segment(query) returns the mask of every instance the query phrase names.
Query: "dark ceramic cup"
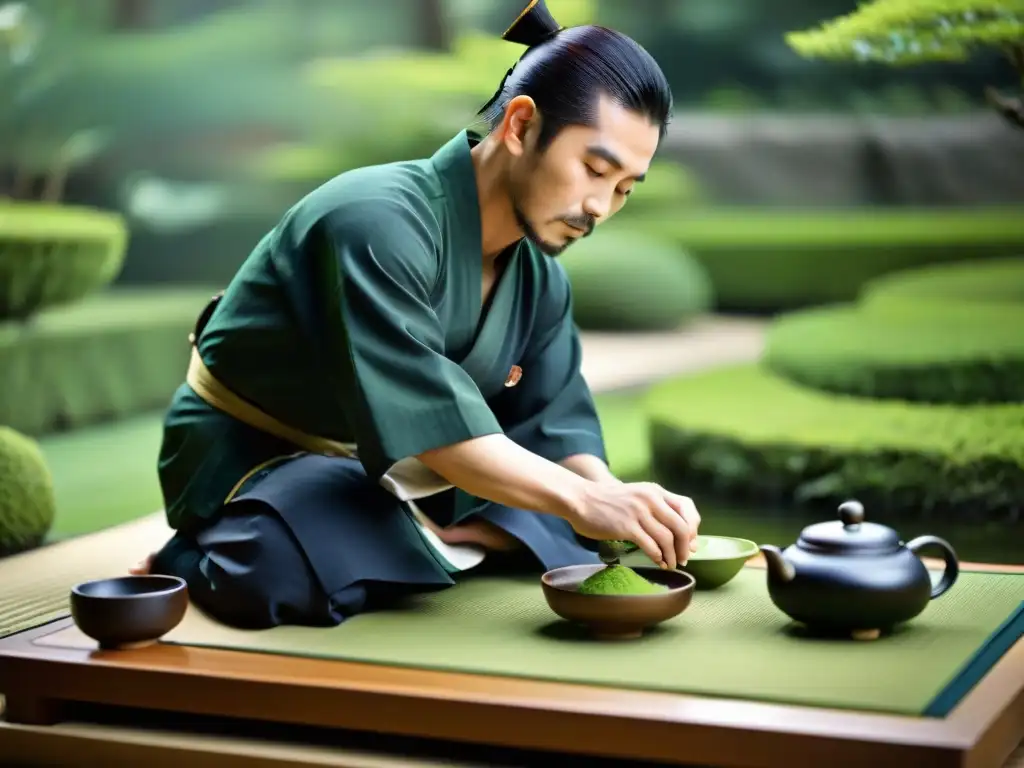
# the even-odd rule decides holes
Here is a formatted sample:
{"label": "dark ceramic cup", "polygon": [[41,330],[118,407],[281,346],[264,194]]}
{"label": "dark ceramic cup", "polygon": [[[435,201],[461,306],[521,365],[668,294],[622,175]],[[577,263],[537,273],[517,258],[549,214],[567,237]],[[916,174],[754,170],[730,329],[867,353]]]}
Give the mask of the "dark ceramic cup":
{"label": "dark ceramic cup", "polygon": [[184,617],[189,603],[188,591],[185,582],[178,577],[162,575],[140,575],[97,580],[77,585],[71,589],[70,603],[72,618],[82,633],[97,641],[102,649],[124,649],[141,647],[155,642],[179,624]]}

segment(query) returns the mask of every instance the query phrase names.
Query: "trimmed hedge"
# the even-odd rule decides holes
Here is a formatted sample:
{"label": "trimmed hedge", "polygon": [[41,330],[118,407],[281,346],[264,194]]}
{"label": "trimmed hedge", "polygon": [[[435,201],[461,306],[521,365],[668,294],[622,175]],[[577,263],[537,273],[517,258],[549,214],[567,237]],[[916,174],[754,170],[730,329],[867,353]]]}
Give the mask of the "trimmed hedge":
{"label": "trimmed hedge", "polygon": [[1024,307],[1024,253],[1016,257],[934,265],[895,273],[874,279],[865,286],[861,298],[861,304],[873,310],[905,306],[908,302],[918,306],[927,303],[941,311],[949,306],[950,302],[974,305],[1010,304]]}
{"label": "trimmed hedge", "polygon": [[829,391],[876,398],[897,398],[922,402],[967,404],[1024,401],[1024,257],[918,268],[879,278],[868,284],[858,305],[798,311],[779,318],[767,332],[764,362],[770,369],[797,382]]}
{"label": "trimmed hedge", "polygon": [[720,309],[750,311],[776,311],[855,300],[867,282],[882,275],[922,265],[1024,254],[1024,210],[1018,207],[959,210],[917,210],[895,209],[837,211],[748,209],[679,211],[676,215],[650,214],[631,216],[631,225],[677,242],[703,264],[710,276]]}
{"label": "trimmed hedge", "polygon": [[833,506],[850,497],[862,500],[877,520],[886,514],[956,514],[961,520],[1019,513],[1024,500],[1024,404],[966,407],[924,405],[893,401],[872,401],[832,395],[793,384],[755,364],[734,366],[656,384],[649,393],[646,406],[651,425],[652,456],[657,478],[680,487],[700,487],[757,503]]}
{"label": "trimmed hedge", "polygon": [[767,331],[763,363],[771,370],[795,382],[827,391],[873,398],[894,398],[920,402],[968,404],[1008,402],[1024,402],[1024,304],[967,307],[959,305],[917,306],[911,303],[874,312],[855,305],[798,311],[777,319]]}
{"label": "trimmed hedge", "polygon": [[5,426],[0,426],[0,557],[34,548],[42,543],[54,521],[56,505],[53,478],[40,447],[36,441]]}
{"label": "trimmed hedge", "polygon": [[560,259],[572,284],[575,320],[581,329],[615,331],[655,331],[676,329],[691,318],[707,311],[714,302],[709,279],[700,264],[674,244],[620,228],[614,230],[595,232],[594,236],[572,245]]}
{"label": "trimmed hedge", "polygon": [[114,420],[164,406],[184,379],[190,354],[187,336],[214,290],[153,288],[135,290],[115,289],[92,296],[73,305],[43,312],[30,323],[0,322],[0,422],[33,436]]}
{"label": "trimmed hedge", "polygon": [[701,204],[705,199],[705,192],[697,175],[678,162],[669,160],[655,160],[650,167],[647,179],[644,183],[636,185],[627,203],[614,220],[628,222],[635,216],[653,215],[672,216],[678,215],[679,210]]}
{"label": "trimmed hedge", "polygon": [[123,264],[128,238],[127,228],[122,218],[114,213],[77,207],[15,202],[0,202],[0,319],[25,319],[46,308],[73,303],[110,283],[118,274]]}

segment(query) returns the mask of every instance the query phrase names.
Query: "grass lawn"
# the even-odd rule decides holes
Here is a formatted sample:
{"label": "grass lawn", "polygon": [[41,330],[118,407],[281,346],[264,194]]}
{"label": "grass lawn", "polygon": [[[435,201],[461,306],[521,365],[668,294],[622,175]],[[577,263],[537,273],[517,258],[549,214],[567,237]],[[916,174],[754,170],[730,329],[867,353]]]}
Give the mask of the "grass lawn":
{"label": "grass lawn", "polygon": [[599,394],[595,398],[601,422],[611,468],[617,476],[627,481],[647,477],[651,460],[646,421],[643,410],[643,389],[627,391]]}
{"label": "grass lawn", "polygon": [[162,504],[156,472],[156,464],[161,438],[162,412],[133,417],[114,423],[78,429],[68,433],[45,437],[40,442],[54,477],[57,506],[56,518],[50,534],[51,540],[89,533],[136,519],[161,508]]}

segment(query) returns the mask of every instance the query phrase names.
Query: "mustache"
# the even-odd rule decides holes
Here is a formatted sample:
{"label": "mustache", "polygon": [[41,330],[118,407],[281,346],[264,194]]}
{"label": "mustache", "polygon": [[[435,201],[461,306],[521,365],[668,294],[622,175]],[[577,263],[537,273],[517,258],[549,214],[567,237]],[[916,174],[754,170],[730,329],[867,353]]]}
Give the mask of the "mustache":
{"label": "mustache", "polygon": [[562,221],[568,225],[583,231],[586,235],[590,235],[595,226],[596,222],[594,217],[589,215],[576,216],[563,218]]}

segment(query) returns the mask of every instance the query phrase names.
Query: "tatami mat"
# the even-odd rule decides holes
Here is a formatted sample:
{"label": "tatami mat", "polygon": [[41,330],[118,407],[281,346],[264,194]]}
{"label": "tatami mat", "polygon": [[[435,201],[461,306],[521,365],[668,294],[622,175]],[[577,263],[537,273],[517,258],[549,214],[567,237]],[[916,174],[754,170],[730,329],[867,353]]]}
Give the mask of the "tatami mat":
{"label": "tatami mat", "polygon": [[171,534],[161,511],[129,523],[96,533],[68,540],[18,555],[0,560],[0,638],[27,628],[38,625],[68,614],[70,588],[83,581],[126,574],[129,568],[163,543]]}

